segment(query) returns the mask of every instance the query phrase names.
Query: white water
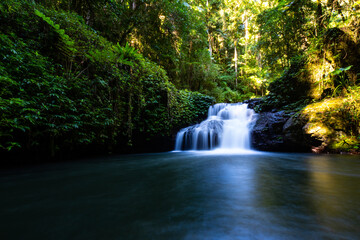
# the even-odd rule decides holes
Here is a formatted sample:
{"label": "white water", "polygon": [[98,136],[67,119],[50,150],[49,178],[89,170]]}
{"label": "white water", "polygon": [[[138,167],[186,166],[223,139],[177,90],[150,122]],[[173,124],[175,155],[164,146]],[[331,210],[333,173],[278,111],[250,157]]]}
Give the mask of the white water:
{"label": "white water", "polygon": [[199,124],[185,128],[180,130],[177,135],[175,149],[176,151],[187,150],[211,150],[215,149],[218,151],[229,151],[229,152],[241,150],[251,150],[250,137],[250,131],[255,119],[255,114],[253,110],[247,108],[247,104],[240,104],[242,103],[233,104],[219,103],[210,107],[208,113],[208,118]]}

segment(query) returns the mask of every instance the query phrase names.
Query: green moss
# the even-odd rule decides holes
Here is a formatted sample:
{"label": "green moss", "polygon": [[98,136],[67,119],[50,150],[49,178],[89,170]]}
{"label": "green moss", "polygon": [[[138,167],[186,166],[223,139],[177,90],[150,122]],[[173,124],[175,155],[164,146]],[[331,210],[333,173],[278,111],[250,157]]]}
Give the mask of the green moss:
{"label": "green moss", "polygon": [[328,150],[335,151],[358,151],[360,143],[360,115],[359,111],[360,107],[360,96],[358,92],[354,90],[349,93],[345,97],[341,97],[323,100],[309,105],[301,112],[301,117],[305,119],[308,122],[304,129],[306,133],[323,140]]}

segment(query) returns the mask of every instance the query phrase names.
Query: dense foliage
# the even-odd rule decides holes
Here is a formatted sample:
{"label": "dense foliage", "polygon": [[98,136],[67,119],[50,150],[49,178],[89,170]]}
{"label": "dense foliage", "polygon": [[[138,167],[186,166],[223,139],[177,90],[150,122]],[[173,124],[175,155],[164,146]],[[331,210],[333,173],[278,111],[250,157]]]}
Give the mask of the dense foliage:
{"label": "dense foliage", "polygon": [[0,67],[0,83],[1,87],[0,98],[0,146],[2,150],[41,153],[52,156],[69,151],[83,149],[94,149],[112,151],[115,146],[123,150],[135,145],[144,139],[148,142],[159,136],[168,136],[181,127],[196,121],[205,114],[213,99],[199,93],[176,89],[169,81],[165,71],[159,66],[141,55],[131,46],[112,43],[100,35],[93,29],[86,25],[83,18],[76,14],[60,10],[48,9],[30,2],[4,1],[0,4],[1,22],[8,23],[0,25],[0,55],[2,59]]}
{"label": "dense foliage", "polygon": [[[270,93],[264,98],[264,103],[257,109],[262,111],[274,108],[292,111],[300,111],[298,115],[308,123],[305,129],[306,133],[313,135],[324,141],[324,149],[332,151],[359,151],[360,143],[360,120],[359,116],[360,98],[359,90],[360,58],[360,1],[354,1],[320,0],[318,1],[283,1],[261,14],[259,19],[263,24],[262,29],[266,38],[270,37],[271,41],[264,39],[260,40],[261,48],[266,47],[265,60],[269,61],[275,58],[278,64],[273,64],[276,70],[280,64],[288,65],[282,75],[271,82],[269,86]],[[268,19],[262,18],[270,13],[271,19],[276,18],[272,25],[277,33],[263,31],[267,30]],[[272,41],[276,36],[280,37],[276,41],[286,41],[286,43]],[[281,28],[277,28],[277,24],[281,23],[285,19]],[[286,48],[282,50],[278,48],[282,46]],[[295,11],[301,14],[294,14]]]}
{"label": "dense foliage", "polygon": [[322,114],[329,117],[315,120],[307,112],[301,112],[312,121],[330,122],[337,119],[347,123],[332,134],[335,149],[340,141],[350,142],[348,149],[354,149],[360,145],[359,107],[360,37],[360,1],[352,0],[188,0],[60,0],[56,1],[40,0],[3,0],[0,4],[0,28],[0,146],[3,151],[24,151],[45,152],[50,155],[73,149],[95,149],[113,151],[115,145],[117,149],[126,149],[161,140],[161,136],[169,136],[181,127],[194,122],[205,115],[207,107],[213,102],[236,102],[258,96],[265,96],[262,104],[256,107],[257,112],[283,108],[290,112],[300,111],[310,106],[315,106],[331,99],[337,99],[345,104],[334,104]]}

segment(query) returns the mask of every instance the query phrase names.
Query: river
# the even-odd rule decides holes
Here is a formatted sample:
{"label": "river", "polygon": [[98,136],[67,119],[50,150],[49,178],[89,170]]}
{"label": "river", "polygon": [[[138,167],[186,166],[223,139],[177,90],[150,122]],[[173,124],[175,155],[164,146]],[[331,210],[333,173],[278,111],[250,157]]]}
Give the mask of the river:
{"label": "river", "polygon": [[200,152],[174,152],[151,154],[122,155],[90,159],[73,162],[57,163],[0,171],[0,239],[142,239],[217,239],[360,239],[360,156],[267,153],[252,152],[244,154],[225,154],[206,151]]}

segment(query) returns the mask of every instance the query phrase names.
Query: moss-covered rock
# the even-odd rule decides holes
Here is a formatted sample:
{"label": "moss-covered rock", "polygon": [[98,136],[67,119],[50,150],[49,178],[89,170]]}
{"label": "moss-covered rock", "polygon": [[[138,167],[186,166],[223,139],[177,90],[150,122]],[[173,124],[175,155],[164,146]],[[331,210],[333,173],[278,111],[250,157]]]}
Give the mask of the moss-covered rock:
{"label": "moss-covered rock", "polygon": [[269,151],[294,152],[309,152],[321,146],[323,142],[323,140],[317,136],[305,132],[307,121],[301,114],[292,112],[288,113],[284,111],[279,111],[277,112],[264,112],[258,114],[258,118],[251,132],[252,140],[252,147],[258,150]]}
{"label": "moss-covered rock", "polygon": [[350,91],[345,97],[329,98],[308,105],[300,111],[296,112],[276,111],[259,113],[257,121],[252,131],[252,144],[255,149],[267,151],[283,151],[306,152],[325,153],[323,152],[338,153],[343,152],[358,153],[360,146],[360,94],[357,88]]}
{"label": "moss-covered rock", "polygon": [[344,151],[349,152],[358,152],[360,144],[360,113],[359,109],[360,99],[351,94],[346,97],[338,98],[326,99],[322,101],[308,105],[300,114],[301,118],[306,120],[306,123],[304,127],[304,132],[322,141],[322,145],[316,150],[324,152],[340,152]]}

